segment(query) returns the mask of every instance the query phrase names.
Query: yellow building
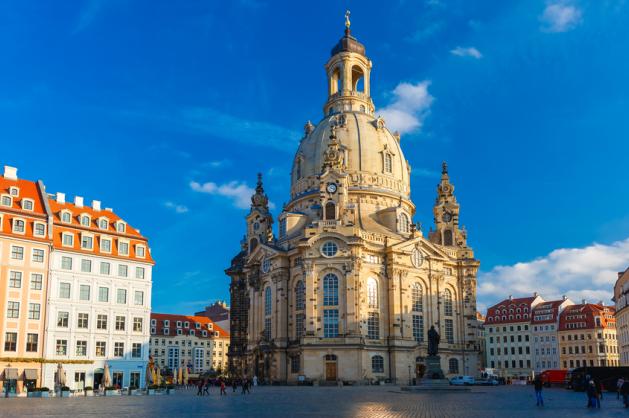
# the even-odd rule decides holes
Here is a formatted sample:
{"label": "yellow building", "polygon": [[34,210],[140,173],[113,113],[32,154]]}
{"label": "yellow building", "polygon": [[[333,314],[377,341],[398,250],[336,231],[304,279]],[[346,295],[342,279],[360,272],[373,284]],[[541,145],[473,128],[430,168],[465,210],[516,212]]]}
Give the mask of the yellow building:
{"label": "yellow building", "polygon": [[616,336],[616,321],[614,315],[616,309],[600,304],[593,304],[583,303],[566,307],[561,314],[559,320],[559,336],[560,363],[562,368],[567,369],[589,366],[619,366],[618,344]]}
{"label": "yellow building", "polygon": [[476,374],[479,367],[476,310],[476,275],[479,264],[467,242],[466,230],[460,227],[459,208],[445,162],[433,210],[436,229],[426,236],[419,224],[414,224],[415,204],[410,198],[411,167],[404,156],[399,134],[389,131],[383,118],[378,116],[370,95],[372,61],[366,56],[365,48],[350,32],[348,22],[345,34],[334,48],[325,67],[328,80],[328,99],[323,108],[325,117],[315,126],[308,121],[294,159],[291,175],[290,199],[279,216],[278,235],[274,234],[266,195],[260,178],[246,220],[247,230],[242,249],[226,272],[231,278],[231,327],[230,366],[233,373],[269,381],[294,382],[300,380],[365,382],[376,380],[389,380],[404,383],[423,374],[427,353],[427,331],[434,325],[441,335],[440,353],[442,368],[447,374]]}
{"label": "yellow building", "polygon": [[44,329],[47,295],[48,267],[51,244],[49,222],[46,208],[48,204],[43,183],[25,180],[17,178],[17,169],[5,166],[4,173],[0,178],[0,310],[0,393],[22,394],[26,387],[34,388],[41,386],[41,363],[44,341]]}

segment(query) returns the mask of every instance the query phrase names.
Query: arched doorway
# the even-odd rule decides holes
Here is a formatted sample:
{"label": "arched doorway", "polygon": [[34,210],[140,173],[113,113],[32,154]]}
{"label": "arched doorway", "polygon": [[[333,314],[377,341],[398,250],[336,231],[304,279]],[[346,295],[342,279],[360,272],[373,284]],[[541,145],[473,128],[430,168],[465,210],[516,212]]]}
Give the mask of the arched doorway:
{"label": "arched doorway", "polygon": [[426,367],[424,363],[424,359],[421,357],[416,357],[415,364],[415,376],[417,380],[421,379],[424,375],[426,370]]}
{"label": "arched doorway", "polygon": [[325,381],[337,381],[337,356],[332,354],[325,355]]}

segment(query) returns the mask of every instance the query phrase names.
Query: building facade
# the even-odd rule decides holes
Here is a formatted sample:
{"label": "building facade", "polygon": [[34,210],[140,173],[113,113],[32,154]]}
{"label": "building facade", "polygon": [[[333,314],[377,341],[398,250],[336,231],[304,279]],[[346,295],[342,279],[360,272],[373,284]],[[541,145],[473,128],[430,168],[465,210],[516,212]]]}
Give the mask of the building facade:
{"label": "building facade", "polygon": [[339,380],[362,382],[387,379],[403,383],[423,374],[427,346],[426,333],[434,325],[441,335],[440,353],[443,370],[447,373],[477,374],[479,368],[476,311],[476,275],[479,264],[467,242],[467,232],[460,226],[459,207],[445,162],[433,210],[436,228],[425,235],[420,226],[413,223],[415,205],[410,198],[410,166],[404,157],[399,135],[388,130],[384,119],[377,116],[370,94],[370,75],[372,63],[365,54],[365,47],[352,36],[348,25],[345,34],[334,48],[325,67],[328,79],[328,99],[324,106],[324,116],[317,126],[308,122],[293,162],[290,199],[279,216],[277,236],[273,231],[273,220],[260,178],[246,220],[246,235],[240,252],[226,271],[231,278],[231,320],[230,371],[237,375],[256,376],[265,381],[294,382],[303,379],[335,382]]}
{"label": "building facade", "polygon": [[176,369],[186,367],[191,374],[198,375],[214,371],[220,374],[227,370],[227,354],[229,347],[229,333],[216,324],[209,318],[202,316],[194,316],[155,313],[151,314],[151,339],[150,352],[156,364],[161,368],[172,372]]}
{"label": "building facade", "polygon": [[589,366],[619,366],[618,342],[616,336],[615,308],[597,304],[584,303],[566,307],[561,314],[559,320],[559,337],[560,361],[563,369],[568,369]]}
{"label": "building facade", "polygon": [[152,270],[153,263],[146,238],[107,207],[102,209],[100,202],[95,201],[89,206],[85,205],[82,197],[75,197],[74,202],[67,202],[63,193],[58,193],[49,201],[53,222],[53,248],[51,253],[45,358],[55,361],[44,365],[44,381],[48,387],[53,387],[58,360],[68,360],[64,367],[67,385],[72,389],[81,389],[86,386],[101,387],[105,363],[109,365],[113,386],[144,386],[144,369],[148,360],[149,332],[148,326],[151,308]]}
{"label": "building facade", "polygon": [[48,267],[51,245],[49,223],[47,212],[47,200],[43,183],[25,180],[17,178],[17,169],[5,166],[3,175],[0,179],[0,310],[0,357],[2,361],[0,371],[0,393],[20,394],[27,388],[32,388],[41,386],[41,360],[43,356],[45,315],[48,284]]}
{"label": "building facade", "polygon": [[531,317],[533,308],[545,301],[536,294],[532,297],[522,298],[510,297],[489,308],[485,320],[485,328],[487,363],[487,367],[493,369],[498,376],[514,379],[527,379],[532,377],[533,367],[533,357],[531,349]]}
{"label": "building facade", "polygon": [[531,326],[532,340],[532,349],[534,372],[539,373],[548,369],[558,369],[562,368],[560,360],[558,335],[559,321],[560,314],[566,307],[575,304],[565,297],[561,300],[540,302],[532,310]]}
{"label": "building facade", "polygon": [[629,267],[623,272],[619,272],[617,280],[614,287],[614,299],[616,311],[615,313],[616,319],[617,334],[619,353],[619,361],[621,366],[629,366],[629,308],[627,295],[629,295]]}
{"label": "building facade", "polygon": [[203,311],[196,312],[194,316],[203,316],[208,318],[214,323],[220,327],[225,330],[230,328],[230,309],[226,302],[218,300],[211,305],[206,306]]}

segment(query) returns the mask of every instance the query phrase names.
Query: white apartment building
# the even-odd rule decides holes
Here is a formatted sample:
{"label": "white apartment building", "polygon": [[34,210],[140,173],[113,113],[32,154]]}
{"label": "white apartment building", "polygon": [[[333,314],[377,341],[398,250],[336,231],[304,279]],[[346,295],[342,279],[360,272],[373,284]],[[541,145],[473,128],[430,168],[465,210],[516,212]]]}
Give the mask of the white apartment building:
{"label": "white apartment building", "polygon": [[[50,202],[53,219],[53,248],[51,253],[44,357],[49,360],[59,360],[65,370],[67,385],[72,389],[81,389],[88,386],[96,388],[101,386],[105,364],[109,366],[113,386],[123,387],[132,386],[145,387],[145,370],[149,355],[149,329],[151,305],[152,260],[146,239],[109,209],[101,209],[100,202],[94,201],[90,207],[84,206],[82,198],[76,197],[73,204],[66,202],[63,193],[58,193]],[[45,364],[43,368],[44,385],[53,388],[57,366],[57,362]]]}
{"label": "white apartment building", "polygon": [[559,331],[559,318],[560,314],[566,307],[575,304],[565,297],[561,300],[540,302],[532,310],[531,326],[532,340],[533,368],[536,373],[551,369],[561,369],[558,329]]}

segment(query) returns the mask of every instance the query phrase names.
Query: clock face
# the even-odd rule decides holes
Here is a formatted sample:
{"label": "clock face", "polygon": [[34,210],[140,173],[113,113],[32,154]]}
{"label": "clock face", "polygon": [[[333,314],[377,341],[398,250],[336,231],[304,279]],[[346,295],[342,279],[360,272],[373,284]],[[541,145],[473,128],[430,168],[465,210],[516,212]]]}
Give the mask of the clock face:
{"label": "clock face", "polygon": [[329,183],[327,186],[327,191],[330,193],[335,193],[337,190],[337,185],[334,183]]}
{"label": "clock face", "polygon": [[423,264],[424,258],[422,253],[416,248],[412,251],[411,258],[412,265],[418,268]]}
{"label": "clock face", "polygon": [[448,212],[445,212],[442,218],[444,222],[450,222],[452,219],[452,214]]}

